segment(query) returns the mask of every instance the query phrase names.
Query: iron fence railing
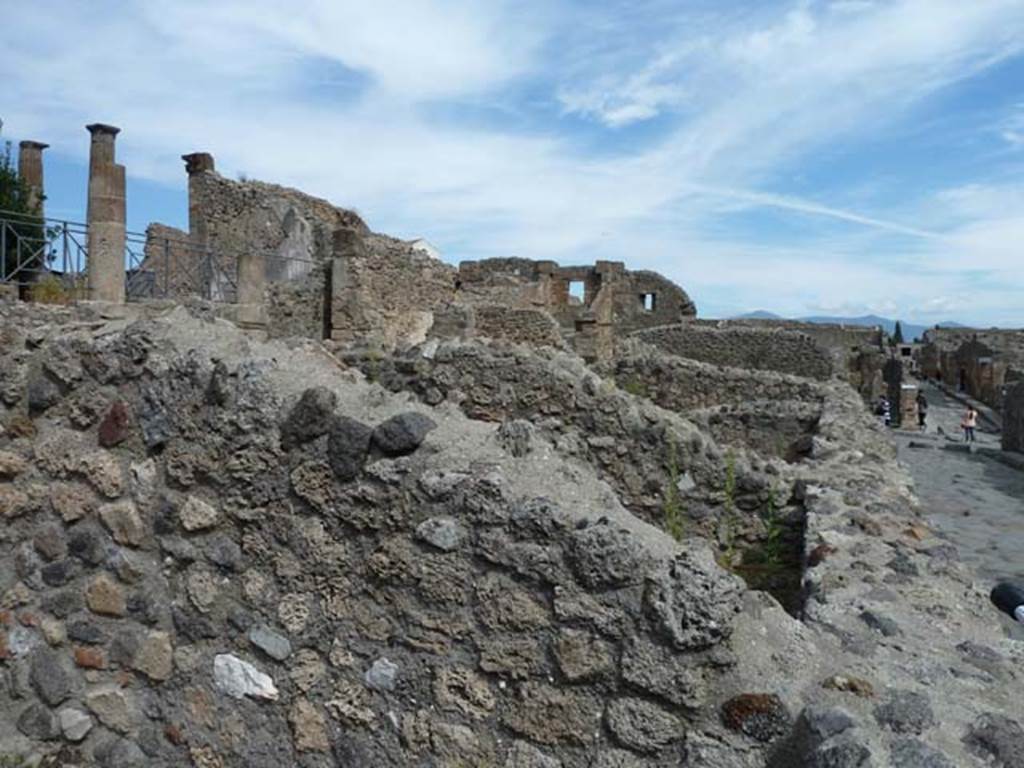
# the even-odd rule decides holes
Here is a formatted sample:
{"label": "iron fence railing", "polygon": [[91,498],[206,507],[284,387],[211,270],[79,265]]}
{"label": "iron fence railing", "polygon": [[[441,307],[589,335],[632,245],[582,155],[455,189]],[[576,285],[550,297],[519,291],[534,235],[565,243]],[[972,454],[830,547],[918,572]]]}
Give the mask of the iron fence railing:
{"label": "iron fence railing", "polygon": [[[235,303],[238,299],[238,267],[241,249],[199,244],[187,237],[128,231],[125,237],[124,258],[126,299],[130,301],[153,299],[182,299],[193,296],[216,302]],[[0,284],[16,285],[20,292],[27,293],[46,279],[59,281],[61,300],[72,301],[88,297],[88,226],[82,223],[38,217],[0,210]],[[299,249],[290,249],[287,242],[276,249],[259,252],[247,251],[244,255],[263,260],[262,268],[268,282],[285,282],[299,279],[313,271],[317,261]]]}
{"label": "iron fence railing", "polygon": [[59,280],[69,295],[76,296],[85,290],[87,256],[87,225],[77,222],[33,216],[0,209],[0,283],[11,284],[23,289],[40,281],[43,277],[52,276]]}

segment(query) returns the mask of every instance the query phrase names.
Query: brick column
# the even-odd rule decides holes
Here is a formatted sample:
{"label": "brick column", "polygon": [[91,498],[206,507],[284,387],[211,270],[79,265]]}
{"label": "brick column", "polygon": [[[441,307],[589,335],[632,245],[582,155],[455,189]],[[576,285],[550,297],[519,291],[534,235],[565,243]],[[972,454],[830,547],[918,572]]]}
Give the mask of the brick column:
{"label": "brick column", "polygon": [[44,186],[44,174],[42,153],[49,145],[39,142],[26,140],[19,143],[18,169],[19,178],[27,184],[30,190],[29,204],[31,209],[38,206],[37,213],[41,218],[44,214],[43,208]]}
{"label": "brick column", "polygon": [[87,214],[88,230],[88,264],[89,296],[91,300],[120,304],[124,304],[126,271],[125,262],[126,214],[125,167],[115,163],[115,138],[120,129],[108,125],[93,124],[86,126],[91,135]]}

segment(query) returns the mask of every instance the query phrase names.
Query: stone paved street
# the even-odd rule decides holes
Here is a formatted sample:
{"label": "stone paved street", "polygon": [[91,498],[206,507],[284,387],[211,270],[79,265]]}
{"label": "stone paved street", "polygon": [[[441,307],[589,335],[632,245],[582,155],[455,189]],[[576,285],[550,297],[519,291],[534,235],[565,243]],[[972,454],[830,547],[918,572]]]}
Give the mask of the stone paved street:
{"label": "stone paved street", "polygon": [[[900,460],[912,474],[928,523],[941,535],[957,546],[964,561],[972,567],[982,581],[988,584],[1007,577],[1024,581],[1024,472],[1006,466],[987,456],[956,449],[954,445],[963,445],[959,424],[965,407],[933,386],[927,385],[925,391],[930,403],[928,426],[924,434],[902,429],[895,432]],[[979,428],[976,446],[990,448],[999,447],[999,434]],[[1024,631],[1007,620],[1006,627],[1024,639]]]}

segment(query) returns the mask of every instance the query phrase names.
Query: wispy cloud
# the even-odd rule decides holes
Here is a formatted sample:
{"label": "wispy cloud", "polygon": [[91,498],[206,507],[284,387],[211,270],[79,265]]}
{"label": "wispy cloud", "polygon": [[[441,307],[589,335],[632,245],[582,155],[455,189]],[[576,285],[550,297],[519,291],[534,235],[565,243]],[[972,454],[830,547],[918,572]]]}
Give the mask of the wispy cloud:
{"label": "wispy cloud", "polygon": [[[1013,236],[1024,242],[1023,186],[992,181],[992,169],[955,167],[942,179],[922,180],[948,157],[921,158],[921,166],[883,170],[901,182],[898,195],[879,180],[874,142],[887,142],[895,158],[923,107],[1018,58],[1024,48],[1024,4],[1017,0],[788,1],[728,4],[707,0],[572,0],[480,3],[463,0],[389,0],[376,3],[318,0],[287,9],[269,0],[119,3],[116,14],[70,0],[42,0],[5,16],[0,64],[7,132],[47,139],[57,153],[85,156],[84,123],[101,119],[122,125],[121,150],[130,173],[184,188],[178,154],[198,148],[213,151],[222,168],[301,187],[362,210],[381,230],[428,236],[453,258],[514,253],[572,261],[612,256],[661,270],[685,284],[701,303],[727,311],[764,304],[778,309],[841,303],[856,290],[866,304],[926,307],[941,297],[958,295],[967,263],[994,277],[977,317],[1024,320],[1020,309],[1024,278],[1011,272]],[[1015,146],[1024,127],[1010,120],[991,139]],[[771,219],[762,229],[737,226],[753,211]],[[838,157],[861,152],[832,175],[821,172]]]}

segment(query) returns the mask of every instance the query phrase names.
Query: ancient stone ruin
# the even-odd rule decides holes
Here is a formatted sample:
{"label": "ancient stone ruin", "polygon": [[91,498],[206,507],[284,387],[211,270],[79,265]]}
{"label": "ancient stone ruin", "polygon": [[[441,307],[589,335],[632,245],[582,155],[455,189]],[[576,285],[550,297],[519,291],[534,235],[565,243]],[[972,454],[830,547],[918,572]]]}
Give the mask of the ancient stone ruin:
{"label": "ancient stone ruin", "polygon": [[96,174],[88,206],[99,253],[94,299],[55,307],[8,300],[0,304],[0,764],[107,767],[436,766],[440,768],[769,768],[845,766],[1021,766],[1020,642],[1009,639],[987,603],[987,589],[927,525],[891,441],[864,405],[881,387],[882,338],[866,331],[699,321],[687,293],[664,278],[609,261],[579,268],[518,259],[444,264],[412,242],[373,233],[360,216],[290,189],[220,177],[209,154],[189,154],[190,231],[150,226],[144,262],[127,279],[125,265],[104,262],[117,243],[118,179],[111,128],[94,126]]}

